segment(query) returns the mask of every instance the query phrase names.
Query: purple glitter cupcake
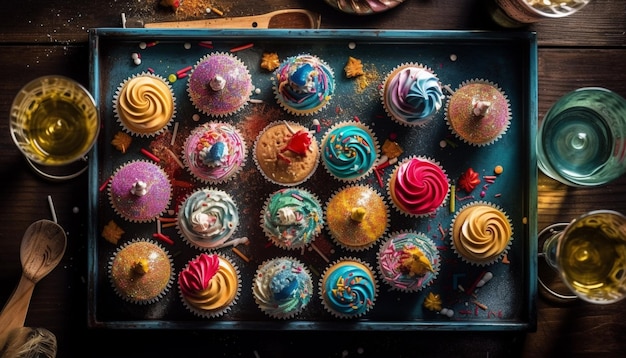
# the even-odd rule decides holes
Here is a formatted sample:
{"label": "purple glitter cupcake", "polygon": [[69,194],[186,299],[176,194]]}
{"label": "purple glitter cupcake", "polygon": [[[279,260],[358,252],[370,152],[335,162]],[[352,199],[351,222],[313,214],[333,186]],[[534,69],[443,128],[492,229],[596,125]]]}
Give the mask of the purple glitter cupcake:
{"label": "purple glitter cupcake", "polygon": [[248,69],[236,56],[224,53],[213,53],[205,56],[196,63],[189,77],[187,90],[189,97],[195,108],[207,115],[214,117],[221,117],[228,116],[237,112],[246,105],[252,92],[253,87]]}
{"label": "purple glitter cupcake", "polygon": [[126,220],[132,222],[149,222],[153,221],[165,211],[169,205],[172,194],[172,187],[168,177],[164,170],[156,164],[142,160],[136,160],[123,165],[115,171],[109,183],[109,199],[112,206],[116,213]]}

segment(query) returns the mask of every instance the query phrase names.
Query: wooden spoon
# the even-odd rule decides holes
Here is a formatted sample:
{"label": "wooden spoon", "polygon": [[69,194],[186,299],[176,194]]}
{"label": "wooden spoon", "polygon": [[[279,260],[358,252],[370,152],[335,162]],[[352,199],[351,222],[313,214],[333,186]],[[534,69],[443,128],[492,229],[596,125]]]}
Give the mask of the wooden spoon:
{"label": "wooden spoon", "polygon": [[22,268],[22,275],[16,288],[0,313],[0,352],[5,346],[8,335],[13,329],[23,327],[35,284],[52,271],[62,259],[65,251],[67,240],[63,228],[51,220],[39,220],[29,226],[23,236],[20,249],[20,257]]}
{"label": "wooden spoon", "polygon": [[279,29],[283,28],[292,29],[319,29],[321,21],[321,16],[311,11],[303,9],[286,9],[269,12],[265,14],[249,16],[217,18],[209,19],[180,21],[149,23],[144,24],[144,28],[227,28],[231,29],[235,28],[249,29],[253,28],[264,29]]}

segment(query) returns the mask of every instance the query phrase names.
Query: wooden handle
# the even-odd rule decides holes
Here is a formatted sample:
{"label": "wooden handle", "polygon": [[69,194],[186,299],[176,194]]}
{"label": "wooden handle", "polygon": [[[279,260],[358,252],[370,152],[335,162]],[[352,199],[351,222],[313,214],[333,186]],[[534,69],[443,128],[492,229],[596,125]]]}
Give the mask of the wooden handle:
{"label": "wooden handle", "polygon": [[[315,29],[320,27],[321,18],[319,14],[303,9],[288,9],[286,10],[279,10],[260,15],[237,17],[230,17],[200,20],[150,23],[144,25],[145,28],[244,28],[255,28],[264,29],[271,28],[272,19],[277,17],[284,18],[293,17],[294,21],[292,22],[293,26],[304,28],[310,28]],[[284,24],[288,22],[283,19],[280,24]],[[305,21],[301,21],[304,17]]]}
{"label": "wooden handle", "polygon": [[6,344],[6,340],[9,332],[15,328],[23,327],[30,302],[35,285],[35,283],[23,275],[22,275],[16,288],[0,314],[0,349]]}

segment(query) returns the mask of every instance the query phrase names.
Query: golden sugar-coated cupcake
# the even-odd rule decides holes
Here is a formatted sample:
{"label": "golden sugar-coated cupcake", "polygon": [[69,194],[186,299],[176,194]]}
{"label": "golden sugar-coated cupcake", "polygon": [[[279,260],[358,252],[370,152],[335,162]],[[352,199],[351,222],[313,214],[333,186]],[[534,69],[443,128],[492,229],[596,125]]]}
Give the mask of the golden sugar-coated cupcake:
{"label": "golden sugar-coated cupcake", "polygon": [[267,315],[273,318],[284,319],[292,318],[304,310],[309,303],[314,292],[311,276],[308,270],[303,263],[292,257],[279,257],[264,261],[263,263],[259,265],[253,280],[252,290],[255,302],[260,309]]}
{"label": "golden sugar-coated cupcake", "polygon": [[229,257],[221,254],[212,254],[202,253],[188,262],[178,275],[178,285],[181,299],[185,307],[196,316],[210,318],[222,316],[235,305],[240,295],[241,289],[240,274],[238,268]]}
{"label": "golden sugar-coated cupcake", "polygon": [[120,83],[113,97],[113,108],[115,117],[126,133],[143,137],[152,137],[162,133],[172,122],[176,114],[176,100],[170,85],[163,77],[150,73],[144,72],[133,76]]}
{"label": "golden sugar-coated cupcake", "polygon": [[388,193],[395,208],[402,214],[415,217],[428,216],[435,213],[444,203],[449,194],[450,185],[448,177],[445,171],[438,162],[426,157],[415,156],[411,156],[397,163],[390,177],[388,184]]}
{"label": "golden sugar-coated cupcake", "polygon": [[322,207],[317,196],[305,189],[299,188],[284,188],[274,192],[267,198],[263,209],[261,213],[261,226],[265,234],[273,244],[281,248],[290,250],[301,249],[313,241],[321,232],[324,223]]}
{"label": "golden sugar-coated cupcake", "polygon": [[319,148],[316,140],[310,130],[303,126],[294,122],[281,121],[272,123],[265,127],[258,135],[254,145],[253,158],[259,171],[269,182],[286,186],[298,185],[306,181],[316,171],[319,161]]}
{"label": "golden sugar-coated cupcake", "polygon": [[427,237],[424,233],[408,231],[399,231],[391,234],[380,247],[377,258],[378,266],[378,271],[381,277],[382,281],[389,285],[391,289],[406,292],[416,292],[432,284],[439,272],[440,264],[440,255],[433,241]]}
{"label": "golden sugar-coated cupcake", "polygon": [[230,194],[224,191],[212,188],[202,188],[190,193],[179,206],[177,218],[177,227],[180,234],[188,244],[199,249],[217,249],[224,246],[241,242],[245,244],[246,238],[239,238],[235,239],[233,235],[238,228],[240,222],[239,211],[237,206]]}
{"label": "golden sugar-coated cupcake", "polygon": [[172,195],[172,187],[168,176],[160,166],[154,163],[143,160],[136,160],[127,163],[119,167],[113,174],[108,184],[108,190],[110,204],[116,213],[127,221],[141,223],[154,221],[168,208]]}
{"label": "golden sugar-coated cupcake", "polygon": [[442,107],[444,96],[440,82],[438,78],[431,69],[423,65],[416,63],[403,63],[388,73],[384,81],[381,90],[381,98],[383,106],[389,117],[399,124],[406,126],[420,126],[425,124],[437,114]]}
{"label": "golden sugar-coated cupcake", "polygon": [[454,133],[456,137],[473,146],[484,146],[492,144],[501,138],[508,130],[511,120],[510,104],[507,95],[495,84],[482,78],[463,82],[454,92],[447,103],[446,116],[448,127]]}
{"label": "golden sugar-coated cupcake", "polygon": [[236,56],[231,54],[216,52],[204,56],[196,63],[189,76],[187,90],[190,99],[195,108],[201,112],[212,117],[223,117],[231,115],[239,111],[247,104],[253,89],[251,77],[245,64]]}
{"label": "golden sugar-coated cupcake", "polygon": [[378,283],[372,270],[366,262],[356,258],[349,257],[339,259],[326,268],[319,282],[319,293],[324,309],[337,318],[346,319],[357,318],[362,316],[369,312],[374,306],[378,293]]}
{"label": "golden sugar-coated cupcake", "polygon": [[348,121],[335,124],[325,133],[320,149],[322,161],[328,173],[338,180],[346,182],[352,182],[366,177],[372,170],[379,154],[378,143],[377,139],[374,134],[368,126],[362,123],[354,121]]}
{"label": "golden sugar-coated cupcake", "polygon": [[463,206],[457,213],[453,219],[450,227],[451,245],[456,254],[464,261],[474,265],[482,266],[494,263],[507,253],[513,239],[513,228],[510,220],[506,213],[496,205],[482,201],[478,201]]}
{"label": "golden sugar-coated cupcake", "polygon": [[109,260],[108,269],[110,282],[116,294],[125,301],[140,304],[151,304],[160,300],[169,290],[174,280],[173,262],[168,252],[160,245],[147,239],[135,239],[120,246]]}
{"label": "golden sugar-coated cupcake", "polygon": [[245,164],[247,151],[245,140],[237,128],[230,124],[222,122],[212,121],[198,125],[190,134],[185,141],[183,149],[183,160],[186,167],[193,177],[205,183],[212,184],[216,184],[225,182],[234,178]]}
{"label": "golden sugar-coated cupcake", "polygon": [[352,251],[360,251],[372,247],[386,232],[389,225],[389,218],[388,207],[382,195],[368,185],[352,185],[341,188],[328,199],[325,209],[326,225],[331,236],[336,243],[345,248]]}
{"label": "golden sugar-coated cupcake", "polygon": [[316,56],[308,54],[300,54],[300,55],[289,57],[283,61],[280,65],[274,72],[273,84],[275,97],[279,105],[286,111],[291,114],[300,116],[307,115],[311,115],[320,111],[328,104],[335,90],[334,72],[328,64]]}

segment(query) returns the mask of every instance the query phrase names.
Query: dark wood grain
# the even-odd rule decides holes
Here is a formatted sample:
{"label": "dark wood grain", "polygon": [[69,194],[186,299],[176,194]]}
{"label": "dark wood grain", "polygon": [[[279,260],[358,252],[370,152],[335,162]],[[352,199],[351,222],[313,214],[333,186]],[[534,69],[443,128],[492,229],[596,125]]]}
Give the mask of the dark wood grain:
{"label": "dark wood grain", "polygon": [[[61,264],[35,288],[26,322],[29,326],[44,327],[56,334],[59,345],[58,357],[138,357],[187,356],[200,351],[203,356],[236,357],[308,357],[313,347],[320,350],[320,357],[450,357],[518,357],[587,356],[622,357],[626,351],[626,302],[605,306],[599,306],[575,302],[557,302],[539,294],[537,331],[527,333],[433,332],[384,334],[371,332],[280,332],[124,331],[87,330],[86,325],[86,265],[87,185],[85,176],[66,183],[50,183],[40,179],[30,170],[11,141],[8,128],[9,107],[17,90],[32,78],[48,74],[64,74],[88,86],[88,50],[86,41],[91,27],[121,27],[121,14],[148,22],[191,19],[215,15],[182,16],[159,7],[158,0],[133,0],[100,1],[23,0],[19,3],[0,2],[0,59],[2,78],[0,89],[0,110],[5,119],[0,124],[0,173],[4,180],[0,192],[0,302],[5,303],[20,277],[19,246],[22,235],[31,222],[51,217],[47,196],[52,197],[60,224],[67,230],[68,248]],[[572,17],[545,21],[522,29],[537,32],[539,47],[539,94],[538,111],[540,119],[556,99],[570,90],[585,86],[603,86],[626,97],[626,2],[619,0],[596,0]],[[304,8],[322,13],[322,28],[500,30],[489,20],[482,0],[409,0],[387,13],[359,17],[340,13],[320,0],[288,0],[254,1],[216,0],[211,3],[230,16],[252,15],[292,7]],[[602,188],[583,189],[566,187],[540,175],[538,191],[538,227],[542,228],[555,221],[567,221],[590,209],[605,208],[626,212],[626,176]]]}

